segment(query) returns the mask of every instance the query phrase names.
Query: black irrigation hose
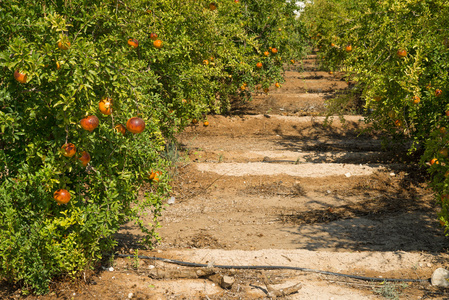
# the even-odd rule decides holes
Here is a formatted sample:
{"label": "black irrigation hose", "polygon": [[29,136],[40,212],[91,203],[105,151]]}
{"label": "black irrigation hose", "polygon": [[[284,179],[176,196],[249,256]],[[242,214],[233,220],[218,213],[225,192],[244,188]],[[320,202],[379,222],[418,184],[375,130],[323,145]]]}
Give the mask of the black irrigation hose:
{"label": "black irrigation hose", "polygon": [[[227,269],[241,269],[264,270],[277,270],[281,269],[286,270],[296,270],[306,272],[321,273],[319,274],[331,275],[349,278],[367,281],[388,282],[430,282],[430,279],[407,279],[385,278],[370,277],[353,275],[339,273],[319,270],[312,269],[299,267],[285,266],[245,266],[223,265],[212,265],[216,268]],[[157,257],[153,257],[138,255],[137,258],[142,259],[146,259],[162,261],[167,263],[171,263],[191,267],[207,267],[210,265],[204,264],[187,262]],[[115,256],[122,257],[130,257],[135,258],[135,255],[123,254],[118,254]]]}

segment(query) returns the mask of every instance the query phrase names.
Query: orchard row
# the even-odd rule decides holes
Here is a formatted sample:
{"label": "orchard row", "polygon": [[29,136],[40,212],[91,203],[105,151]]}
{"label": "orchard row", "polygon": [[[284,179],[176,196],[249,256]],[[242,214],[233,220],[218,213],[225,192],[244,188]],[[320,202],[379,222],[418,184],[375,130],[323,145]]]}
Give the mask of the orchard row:
{"label": "orchard row", "polygon": [[302,16],[310,28],[311,36],[319,50],[319,54],[324,65],[332,72],[336,70],[343,71],[349,80],[356,83],[355,89],[365,101],[366,120],[372,124],[374,129],[384,130],[394,136],[412,141],[411,152],[418,151],[423,153],[421,163],[429,167],[432,177],[432,185],[436,194],[437,201],[442,207],[439,217],[440,224],[444,227],[445,233],[449,232],[449,159],[449,137],[446,130],[449,125],[449,27],[449,2],[440,0],[409,1],[393,0],[367,0],[355,2],[347,0],[338,1],[318,0],[306,7],[306,12]]}
{"label": "orchard row", "polygon": [[[138,117],[134,117],[127,120],[126,127],[121,124],[115,125],[114,129],[124,135],[127,130],[133,133],[142,133],[145,127],[145,121]],[[80,123],[81,127],[86,130],[92,132],[99,124],[99,119],[94,115],[89,115],[81,120]],[[59,189],[53,193],[53,197],[58,204],[66,204],[70,201],[71,195],[69,191],[65,189]],[[112,99],[106,97],[99,102],[99,109],[102,114],[107,115],[112,115]],[[76,146],[72,143],[66,143],[61,147],[62,153],[65,157],[70,157],[74,156],[76,152]],[[18,82],[23,84],[27,83],[28,76],[20,70],[14,70],[14,77]],[[162,49],[162,42],[156,33],[151,33],[150,38],[153,42],[153,46],[157,49]],[[64,37],[57,43],[57,47],[61,50],[69,50],[71,45],[72,44]],[[85,168],[91,159],[90,154],[86,151],[83,151],[79,159]],[[128,41],[128,45],[132,48],[136,49],[139,45],[139,42],[135,38],[130,38]],[[274,55],[278,53],[278,48],[269,47],[269,51],[266,51],[262,54],[266,57],[270,56],[270,52]],[[263,68],[262,62],[257,62],[255,66],[258,70]],[[243,83],[240,90],[245,91],[247,87],[247,83]],[[155,174],[153,170],[149,176],[152,181]],[[209,60],[203,60],[204,66],[209,64]],[[197,119],[193,119],[192,121],[193,125],[198,123]],[[208,127],[209,123],[206,120],[203,125]],[[276,88],[280,88],[279,82],[275,83]],[[269,89],[265,87],[263,92],[268,93]],[[57,61],[57,69],[60,70],[60,65]],[[183,104],[187,103],[186,99],[182,99]],[[213,61],[215,57],[211,57],[210,60]],[[290,63],[294,63],[293,58]]]}
{"label": "orchard row", "polygon": [[[158,242],[158,219],[171,192],[170,177],[177,157],[175,136],[185,128],[203,122],[203,126],[214,126],[205,119],[206,114],[227,112],[235,102],[250,100],[252,93],[260,90],[268,93],[270,85],[281,86],[284,65],[302,57],[308,47],[306,28],[297,20],[295,3],[271,0],[254,0],[190,1],[160,0],[58,1],[46,0],[35,3],[7,0],[0,11],[0,162],[0,275],[37,293],[46,293],[52,277],[67,274],[76,278],[86,268],[94,266],[97,260],[116,245],[114,235],[123,223],[133,220],[146,236],[142,242],[150,246]],[[144,213],[153,217],[149,224],[142,222]]]}

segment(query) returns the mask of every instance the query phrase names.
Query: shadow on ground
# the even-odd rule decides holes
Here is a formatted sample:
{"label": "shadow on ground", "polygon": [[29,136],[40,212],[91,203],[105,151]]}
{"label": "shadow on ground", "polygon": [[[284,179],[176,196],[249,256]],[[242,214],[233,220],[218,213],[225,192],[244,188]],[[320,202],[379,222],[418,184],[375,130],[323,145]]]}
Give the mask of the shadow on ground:
{"label": "shadow on ground", "polygon": [[[299,236],[294,242],[300,249],[317,250],[335,248],[344,251],[413,251],[442,252],[447,250],[449,243],[437,219],[437,206],[431,193],[426,193],[421,186],[429,179],[425,171],[410,167],[402,166],[402,170],[407,170],[406,175],[396,180],[384,180],[370,186],[370,181],[365,185],[361,184],[356,190],[360,190],[359,195],[366,195],[366,200],[342,205],[315,210],[284,213],[279,214],[278,218],[286,224],[297,225],[296,229],[285,229],[286,233]],[[373,197],[372,192],[376,192],[379,196]]]}

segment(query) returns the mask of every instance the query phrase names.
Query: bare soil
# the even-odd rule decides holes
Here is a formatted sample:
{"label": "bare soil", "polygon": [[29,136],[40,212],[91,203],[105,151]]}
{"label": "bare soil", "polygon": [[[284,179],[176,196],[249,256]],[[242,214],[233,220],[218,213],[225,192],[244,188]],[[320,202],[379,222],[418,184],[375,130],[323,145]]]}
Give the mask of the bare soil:
{"label": "bare soil", "polygon": [[[349,87],[340,74],[334,75],[318,70],[313,54],[302,63],[286,71],[284,85],[279,89],[271,88],[269,94],[256,94],[251,102],[234,104],[229,116],[208,115],[209,126],[195,125],[178,136],[180,157],[174,182],[174,203],[168,205],[162,216],[159,233],[163,241],[153,250],[137,249],[141,234],[133,224],[126,224],[118,234],[120,253],[145,255],[205,264],[243,266],[288,266],[378,278],[395,278],[408,279],[404,283],[376,282],[319,273],[314,271],[270,270],[214,269],[217,274],[230,276],[236,280],[231,289],[223,289],[217,281],[207,277],[195,278],[187,276],[192,268],[155,260],[118,257],[105,261],[96,273],[87,274],[85,279],[73,284],[65,280],[55,283],[49,296],[41,297],[28,296],[28,299],[269,299],[267,283],[279,290],[302,282],[302,288],[293,294],[278,298],[295,299],[448,299],[449,293],[426,282],[411,282],[412,278],[427,280],[437,267],[448,267],[447,239],[437,220],[438,209],[427,183],[427,174],[417,165],[417,157],[406,155],[407,146],[400,143],[384,144],[382,134],[363,132],[367,126],[362,115],[346,115],[342,118],[335,117],[331,123],[324,116],[329,100],[348,91]],[[0,294],[6,299],[21,298],[20,291],[12,288]],[[154,278],[155,269],[164,274],[165,278]]]}

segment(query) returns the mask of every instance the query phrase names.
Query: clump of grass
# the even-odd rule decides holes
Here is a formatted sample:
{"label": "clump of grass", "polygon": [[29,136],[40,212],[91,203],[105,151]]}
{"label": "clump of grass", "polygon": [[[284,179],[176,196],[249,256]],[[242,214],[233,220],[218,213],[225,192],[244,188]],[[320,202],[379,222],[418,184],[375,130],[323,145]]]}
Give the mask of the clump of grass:
{"label": "clump of grass", "polygon": [[396,284],[388,282],[383,282],[381,287],[375,288],[374,287],[374,292],[379,295],[387,299],[395,300],[399,300],[399,296],[401,295],[401,290],[409,286],[405,283],[401,284]]}

